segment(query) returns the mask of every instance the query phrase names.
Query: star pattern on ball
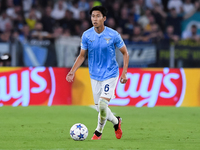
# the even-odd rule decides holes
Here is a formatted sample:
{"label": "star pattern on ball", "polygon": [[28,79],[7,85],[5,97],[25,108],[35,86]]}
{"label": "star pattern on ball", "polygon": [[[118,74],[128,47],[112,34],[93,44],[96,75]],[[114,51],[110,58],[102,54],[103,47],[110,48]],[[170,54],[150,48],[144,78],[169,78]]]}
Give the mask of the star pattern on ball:
{"label": "star pattern on ball", "polygon": [[78,139],[84,139],[84,134],[79,133],[81,134],[77,136],[80,138]]}
{"label": "star pattern on ball", "polygon": [[80,123],[78,126],[77,124],[77,127],[80,131],[82,127]]}
{"label": "star pattern on ball", "polygon": [[74,131],[73,129],[70,133],[70,134],[73,138],[73,135],[75,135]]}

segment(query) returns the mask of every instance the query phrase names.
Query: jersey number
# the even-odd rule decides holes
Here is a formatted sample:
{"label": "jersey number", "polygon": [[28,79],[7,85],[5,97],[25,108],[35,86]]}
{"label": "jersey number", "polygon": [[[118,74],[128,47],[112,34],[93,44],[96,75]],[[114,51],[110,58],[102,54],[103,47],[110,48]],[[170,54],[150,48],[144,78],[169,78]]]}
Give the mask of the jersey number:
{"label": "jersey number", "polygon": [[106,84],[104,90],[106,92],[110,91],[109,90],[109,84]]}

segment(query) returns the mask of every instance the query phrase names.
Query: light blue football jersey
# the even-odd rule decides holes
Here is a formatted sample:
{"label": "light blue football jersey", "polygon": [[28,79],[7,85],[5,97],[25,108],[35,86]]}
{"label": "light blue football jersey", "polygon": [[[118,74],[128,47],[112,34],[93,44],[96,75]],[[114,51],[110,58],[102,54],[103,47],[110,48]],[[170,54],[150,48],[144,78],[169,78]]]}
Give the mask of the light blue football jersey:
{"label": "light blue football jersey", "polygon": [[118,32],[110,28],[105,26],[105,28],[103,32],[99,34],[95,31],[94,27],[91,28],[85,31],[82,36],[81,49],[86,50],[88,50],[88,62],[90,77],[95,80],[102,81],[103,81],[110,78],[117,77],[119,74],[119,68],[116,60],[116,56],[115,51],[116,47],[120,49],[124,46],[124,42]]}

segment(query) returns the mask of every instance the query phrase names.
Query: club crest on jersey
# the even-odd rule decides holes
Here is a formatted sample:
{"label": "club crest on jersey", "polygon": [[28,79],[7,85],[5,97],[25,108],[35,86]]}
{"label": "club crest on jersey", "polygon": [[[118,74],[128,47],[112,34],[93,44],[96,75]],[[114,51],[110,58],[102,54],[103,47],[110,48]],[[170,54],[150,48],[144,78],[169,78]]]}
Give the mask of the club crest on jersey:
{"label": "club crest on jersey", "polygon": [[110,42],[108,41],[112,38],[103,38],[106,40],[107,44]]}

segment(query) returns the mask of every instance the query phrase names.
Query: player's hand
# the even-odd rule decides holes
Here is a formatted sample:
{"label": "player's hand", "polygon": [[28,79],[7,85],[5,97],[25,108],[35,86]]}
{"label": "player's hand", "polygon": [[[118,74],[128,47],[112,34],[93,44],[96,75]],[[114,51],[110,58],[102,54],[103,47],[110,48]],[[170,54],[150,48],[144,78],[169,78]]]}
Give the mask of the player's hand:
{"label": "player's hand", "polygon": [[73,82],[74,75],[75,73],[70,71],[67,75],[66,78],[67,81],[69,82]]}
{"label": "player's hand", "polygon": [[122,73],[122,74],[120,78],[120,82],[123,84],[125,84],[126,83],[128,79],[127,78],[126,73]]}

